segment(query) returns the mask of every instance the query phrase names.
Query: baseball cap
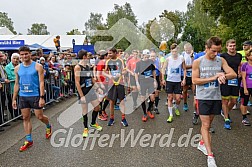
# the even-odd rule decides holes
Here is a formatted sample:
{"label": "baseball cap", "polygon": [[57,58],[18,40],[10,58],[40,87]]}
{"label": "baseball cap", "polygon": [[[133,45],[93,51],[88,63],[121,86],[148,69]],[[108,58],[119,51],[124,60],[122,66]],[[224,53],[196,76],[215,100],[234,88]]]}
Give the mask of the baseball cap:
{"label": "baseball cap", "polygon": [[41,62],[42,60],[45,61],[45,59],[46,58],[42,57],[40,59]]}
{"label": "baseball cap", "polygon": [[150,51],[147,49],[146,49],[141,52],[145,55],[150,55]]}
{"label": "baseball cap", "polygon": [[250,41],[246,41],[242,44],[245,45],[252,45],[252,42]]}

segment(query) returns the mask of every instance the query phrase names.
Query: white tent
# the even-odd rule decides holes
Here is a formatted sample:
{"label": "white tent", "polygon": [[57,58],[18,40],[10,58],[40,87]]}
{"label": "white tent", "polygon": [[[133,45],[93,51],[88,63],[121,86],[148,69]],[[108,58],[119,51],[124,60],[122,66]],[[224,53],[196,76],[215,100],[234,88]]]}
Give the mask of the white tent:
{"label": "white tent", "polygon": [[0,35],[14,35],[8,28],[4,27],[0,27]]}
{"label": "white tent", "polygon": [[[0,40],[24,40],[26,45],[31,45],[36,43],[40,45],[48,48],[54,50],[56,50],[54,43],[54,41],[53,41],[56,36],[57,35],[0,35]],[[84,42],[86,36],[84,35],[60,35],[60,38],[61,50],[65,50],[73,47],[72,42],[73,38],[75,40],[75,44],[78,45],[82,45]]]}

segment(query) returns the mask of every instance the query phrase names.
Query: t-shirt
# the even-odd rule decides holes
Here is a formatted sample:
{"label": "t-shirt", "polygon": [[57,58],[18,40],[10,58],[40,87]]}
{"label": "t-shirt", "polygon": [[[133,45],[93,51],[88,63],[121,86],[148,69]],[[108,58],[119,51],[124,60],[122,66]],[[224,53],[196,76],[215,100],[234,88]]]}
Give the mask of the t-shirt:
{"label": "t-shirt", "polygon": [[240,53],[242,56],[242,63],[247,62],[246,57],[245,59],[246,55],[246,54],[244,50],[240,51],[237,52]]}
{"label": "t-shirt", "polygon": [[238,53],[237,52],[235,56],[229,55],[228,53],[224,53],[219,56],[222,57],[226,60],[228,64],[236,73],[237,75],[238,73],[238,68],[240,64],[242,59],[242,55]]}
{"label": "t-shirt", "polygon": [[128,67],[130,71],[135,71],[137,62],[141,61],[138,59],[133,58],[129,60],[128,63]]}
{"label": "t-shirt", "polygon": [[194,56],[194,60],[198,59],[200,57],[205,55],[205,52],[201,52],[199,53]]}
{"label": "t-shirt", "polygon": [[150,80],[151,77],[154,82],[153,75],[153,71],[155,71],[155,69],[154,62],[151,60],[149,59],[144,61],[142,60],[137,63],[135,72],[138,74],[139,74],[139,82],[143,83],[147,83],[151,81]]}
{"label": "t-shirt", "polygon": [[[243,64],[241,68],[242,73],[243,72],[246,72],[246,82],[247,88],[252,88],[252,68],[251,64],[250,66],[247,62]],[[241,87],[243,87],[243,83],[241,81]]]}
{"label": "t-shirt", "polygon": [[[117,78],[115,78],[109,82],[110,84],[114,84],[113,80],[116,82],[118,82],[119,80],[120,84],[123,84],[122,69],[123,71],[124,65],[123,60],[119,58],[115,58],[117,59],[109,59],[106,63],[108,69],[107,69],[114,78],[115,76]],[[116,76],[119,74],[121,74],[121,76],[119,78],[117,77]]]}
{"label": "t-shirt", "polygon": [[105,69],[105,65],[106,61],[105,59],[101,60],[100,60],[97,65],[97,72],[99,72],[100,73],[100,77],[101,81],[103,84],[107,84],[108,82],[108,78],[107,78],[101,74],[101,72]]}

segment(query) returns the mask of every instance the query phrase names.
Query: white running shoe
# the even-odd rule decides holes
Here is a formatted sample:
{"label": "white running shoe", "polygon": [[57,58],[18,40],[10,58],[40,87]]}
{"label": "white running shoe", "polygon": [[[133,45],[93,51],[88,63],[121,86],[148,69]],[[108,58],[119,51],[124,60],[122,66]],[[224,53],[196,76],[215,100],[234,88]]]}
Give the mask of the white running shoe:
{"label": "white running shoe", "polygon": [[237,109],[237,105],[235,104],[232,109],[232,110],[236,110]]}
{"label": "white running shoe", "polygon": [[207,150],[204,144],[203,145],[199,144],[201,143],[199,142],[197,149],[201,151],[203,154],[207,156],[208,155]]}
{"label": "white running shoe", "polygon": [[212,156],[208,156],[207,163],[208,163],[208,167],[217,167],[215,160],[216,159]]}

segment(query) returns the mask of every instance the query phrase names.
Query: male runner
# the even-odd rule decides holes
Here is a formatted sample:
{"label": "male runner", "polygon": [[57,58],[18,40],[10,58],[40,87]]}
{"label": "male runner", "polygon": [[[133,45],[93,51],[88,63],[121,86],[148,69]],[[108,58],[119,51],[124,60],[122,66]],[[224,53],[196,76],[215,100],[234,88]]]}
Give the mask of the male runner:
{"label": "male runner", "polygon": [[46,125],[46,138],[49,139],[52,133],[51,124],[50,126],[49,120],[47,116],[43,115],[43,106],[45,105],[44,94],[44,71],[42,65],[32,61],[31,56],[30,48],[26,46],[19,47],[19,54],[22,59],[22,63],[16,66],[14,71],[16,76],[14,88],[13,98],[12,105],[14,109],[17,109],[17,97],[19,93],[19,107],[21,111],[23,118],[23,122],[24,128],[26,135],[26,140],[23,146],[20,147],[19,151],[24,151],[33,145],[32,134],[31,136],[32,129],[32,125],[30,119],[31,115],[30,110],[34,109],[35,116]]}
{"label": "male runner", "polygon": [[[112,48],[108,50],[108,55],[110,58],[106,63],[105,70],[102,74],[110,79],[109,86],[110,87],[109,90],[108,94],[108,98],[110,101],[110,119],[108,123],[108,126],[112,126],[115,123],[114,118],[114,106],[117,101],[118,98],[120,102],[120,108],[122,115],[122,120],[121,122],[123,126],[128,126],[128,123],[125,117],[125,104],[123,99],[125,98],[125,91],[123,83],[123,76],[126,72],[126,69],[125,69],[123,60],[117,57],[117,50],[114,48]],[[107,72],[108,70],[109,74],[105,73],[106,70]]]}
{"label": "male runner", "polygon": [[[209,167],[215,167],[217,166],[212,152],[210,135],[209,132],[210,127],[215,115],[219,115],[221,111],[221,99],[220,84],[225,84],[226,79],[232,79],[237,77],[234,71],[228,65],[224,58],[217,57],[217,55],[221,50],[221,46],[222,42],[220,38],[216,37],[212,37],[206,41],[206,55],[194,61],[192,71],[192,81],[196,86],[196,98],[198,101],[198,107],[197,107],[200,117],[202,123],[201,130],[202,140],[199,142],[198,149],[208,156],[207,162]],[[224,72],[221,72],[223,68]]]}
{"label": "male runner", "polygon": [[[150,54],[149,50],[145,49],[144,51],[143,49],[143,60],[139,61],[136,66],[135,75],[136,84],[138,89],[141,93],[141,99],[143,112],[144,114],[142,118],[142,121],[145,122],[147,121],[147,114],[151,120],[155,117],[154,116],[150,111],[154,103],[155,96],[154,98],[155,91],[154,87],[156,83],[155,69],[154,63],[150,58],[149,60]],[[147,112],[146,109],[145,99],[149,97],[147,96],[150,96],[149,106],[148,107]],[[146,97],[146,93],[147,91],[147,95]]]}
{"label": "male runner", "polygon": [[[224,128],[230,130],[231,128],[230,124],[231,122],[230,118],[228,113],[229,113],[235,104],[236,104],[238,96],[239,96],[239,92],[238,77],[231,80],[226,81],[226,83],[221,85],[222,105],[222,109],[225,122],[224,124]],[[236,41],[233,39],[231,39],[226,42],[227,53],[224,53],[219,56],[222,57],[227,61],[227,62],[230,67],[236,72],[237,76],[240,74],[240,68],[242,57],[242,55],[236,52]]]}

